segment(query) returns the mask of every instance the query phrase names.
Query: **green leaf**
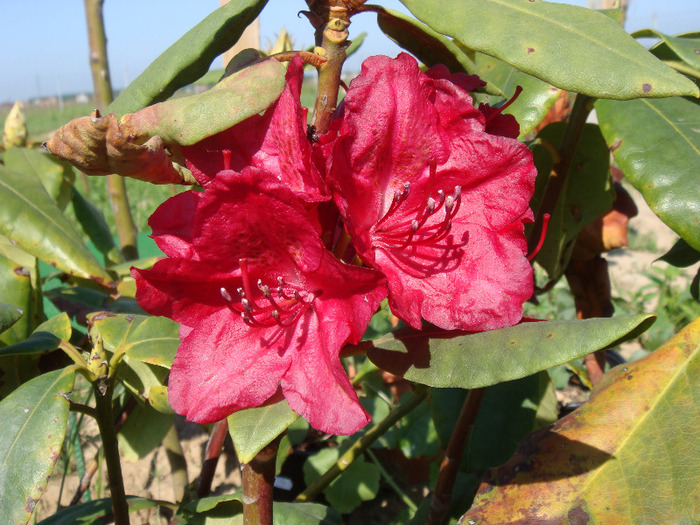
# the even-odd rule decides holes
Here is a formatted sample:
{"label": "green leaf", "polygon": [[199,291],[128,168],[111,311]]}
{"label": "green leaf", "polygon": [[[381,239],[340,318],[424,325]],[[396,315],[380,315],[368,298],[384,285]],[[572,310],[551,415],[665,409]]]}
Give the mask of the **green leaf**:
{"label": "green leaf", "polygon": [[38,314],[36,300],[32,285],[31,273],[29,269],[14,262],[0,255],[0,297],[5,302],[10,304],[19,309],[21,315],[0,333],[0,345],[11,345],[26,339],[38,323]]}
{"label": "green leaf", "polygon": [[685,38],[681,36],[671,36],[652,29],[643,29],[632,33],[631,36],[635,38],[653,37],[660,38],[665,45],[672,51],[683,61],[692,68],[700,75],[700,40],[697,38]]}
{"label": "green leaf", "polygon": [[178,333],[179,325],[168,318],[142,315],[126,314],[116,314],[109,312],[100,312],[88,315],[88,322],[91,327],[90,332],[93,337],[97,334],[101,335],[106,350],[116,353],[124,353],[132,359],[167,368],[171,367],[180,341]]}
{"label": "green leaf", "polygon": [[469,48],[497,58],[522,71],[563,89],[602,98],[624,99],[681,95],[699,96],[700,92],[695,84],[655,58],[607,16],[581,7],[531,0],[445,0],[438,2],[426,2],[422,0],[402,0],[403,4],[418,18],[440,33],[451,36]]}
{"label": "green leaf", "polygon": [[342,522],[342,517],[332,508],[322,505],[314,503],[301,503],[273,502],[273,525],[340,525]]}
{"label": "green leaf", "polygon": [[[584,227],[611,209],[615,196],[614,188],[609,172],[609,150],[597,126],[593,124],[585,124],[566,182],[550,220],[544,243],[534,260],[546,270],[550,280],[557,280],[563,273],[567,266],[578,235]],[[533,155],[538,171],[535,194],[532,200],[533,208],[536,208],[543,194],[553,166],[551,150],[559,148],[566,126],[565,122],[555,122],[542,129],[538,135],[538,142],[533,147]]]}
{"label": "green leaf", "polygon": [[676,267],[680,267],[684,268],[692,265],[700,261],[700,253],[689,245],[685,240],[679,239],[668,252],[658,259]]}
{"label": "green leaf", "polygon": [[76,218],[83,231],[94,245],[105,257],[106,261],[113,262],[122,262],[123,258],[120,251],[115,245],[113,237],[102,211],[84,197],[81,193],[74,189],[71,201]]}
{"label": "green leaf", "polygon": [[191,145],[227,129],[251,116],[263,111],[277,100],[285,87],[285,67],[278,61],[270,59],[246,68],[226,78],[209,90],[196,95],[176,98],[148,107],[122,118],[121,126],[139,139],[143,140],[158,135],[168,144]]}
{"label": "green leaf", "polygon": [[17,322],[21,318],[23,314],[23,309],[4,303],[0,303],[0,333],[4,332]]}
{"label": "green leaf", "polygon": [[136,397],[145,402],[148,395],[154,387],[164,386],[167,382],[168,374],[168,370],[165,368],[135,360],[125,356],[117,370],[117,376],[122,382],[125,387],[133,393]]}
{"label": "green leaf", "polygon": [[134,462],[144,457],[159,446],[174,423],[173,416],[160,413],[148,405],[137,404],[130,414],[121,430],[117,435],[120,453],[126,461]]}
{"label": "green leaf", "polygon": [[61,340],[69,341],[72,331],[70,320],[66,312],[60,314],[55,316],[38,326],[26,340],[5,347],[0,349],[0,356],[10,356],[39,354],[48,352],[57,348]]}
{"label": "green leaf", "polygon": [[[378,8],[376,12],[378,25],[385,34],[400,46],[414,55],[428,67],[443,63],[453,73],[462,72],[476,75],[475,64],[463,50],[449,38],[433,30],[428,26],[398,11],[382,8]],[[502,94],[495,90],[493,94]]]}
{"label": "green leaf", "polygon": [[487,473],[472,508],[463,518],[462,523],[643,523],[696,523],[698,518],[697,493],[700,469],[700,442],[694,437],[700,434],[699,400],[700,394],[700,319],[692,323],[662,347],[639,361],[619,366],[607,373],[594,389],[588,402],[553,426],[530,435],[520,444],[516,453],[507,463]]}
{"label": "green leaf", "polygon": [[[398,447],[407,459],[413,459],[420,456],[433,457],[439,452],[439,444],[438,437],[432,417],[430,404],[426,401],[422,403],[394,426],[383,437],[386,441],[396,440]],[[403,395],[399,403],[412,396],[412,392]]]}
{"label": "green leaf", "polygon": [[229,432],[232,438],[236,452],[241,463],[248,463],[266,446],[293,423],[299,416],[290,408],[285,399],[270,405],[238,411],[228,417]]}
{"label": "green leaf", "polygon": [[484,100],[491,105],[497,105],[499,101],[512,98],[518,85],[524,90],[518,97],[503,113],[514,115],[520,126],[520,136],[523,137],[531,131],[540,123],[559,96],[561,90],[537,78],[520,71],[500,60],[478,52],[475,57],[476,73],[490,85],[503,93],[503,99],[498,98],[492,99],[488,97]]}
{"label": "green leaf", "polygon": [[654,322],[654,315],[637,315],[628,317],[605,319],[601,318],[570,321],[552,321],[523,323],[513,327],[466,335],[456,335],[460,332],[402,330],[381,339],[359,343],[367,350],[368,357],[379,367],[409,380],[435,387],[479,388],[524,377],[583,356],[600,349],[612,347],[645,331]]}
{"label": "green leaf", "polygon": [[697,175],[700,169],[700,105],[691,100],[676,97],[656,100],[638,100],[625,102],[597,101],[595,107],[602,132],[628,182],[641,192],[651,209],[668,225],[695,249],[700,251],[700,186],[697,182]]}
{"label": "green leaf", "polygon": [[238,493],[215,496],[211,496],[188,502],[182,506],[176,517],[184,517],[186,521],[187,525],[243,525],[243,507],[241,497]]}
{"label": "green leaf", "polygon": [[149,404],[156,410],[161,413],[174,415],[175,413],[168,401],[168,393],[167,386],[159,385],[150,387],[147,396]]}
{"label": "green leaf", "polygon": [[28,522],[38,501],[41,497],[59,454],[64,440],[69,409],[68,396],[73,390],[74,373],[57,370],[37,377],[20,387],[0,403],[0,417],[3,427],[0,437],[0,514],[4,523],[23,524]]}
{"label": "green leaf", "polygon": [[19,174],[0,165],[0,200],[3,204],[0,208],[0,232],[24,250],[51,265],[72,275],[94,280],[107,286],[113,286],[111,278],[99,264],[36,177],[25,173]]}
{"label": "green leaf", "polygon": [[65,208],[71,197],[73,183],[75,176],[71,167],[48,154],[34,149],[26,148],[9,148],[5,153],[4,162],[7,169],[20,173],[31,174],[41,181],[46,191],[52,198],[61,210]]}
{"label": "green leaf", "polygon": [[[543,401],[549,401],[549,394],[555,392],[546,370],[527,377],[494,385],[487,388],[466,448],[463,462],[467,471],[482,471],[501,464],[508,460],[521,440],[538,426],[537,415]],[[557,416],[556,409],[549,417],[555,416],[547,424],[555,423]],[[556,408],[556,396],[554,406]]]}
{"label": "green leaf", "polygon": [[[110,498],[103,498],[67,507],[62,509],[52,516],[41,521],[36,525],[89,525],[106,522],[102,518],[112,513],[112,502]],[[127,496],[129,513],[152,508],[158,506],[159,502],[143,498],[132,496]]]}
{"label": "green leaf", "polygon": [[[331,506],[341,513],[348,513],[358,507],[362,502],[374,499],[378,493],[380,473],[375,464],[365,462],[364,457],[360,456],[353,461],[343,472],[340,476],[333,480],[324,491],[324,495]],[[341,449],[337,447],[323,449],[308,458],[303,468],[305,483],[309,485],[335,464],[340,457]]]}
{"label": "green leaf", "polygon": [[178,89],[195,81],[206,73],[214,59],[236,43],[247,26],[252,23],[266,4],[268,0],[238,0],[226,4],[213,12],[189,31],[157,58],[143,73],[127,86],[108,107],[105,113],[114,112],[119,116],[136,111],[151,104],[166,100]]}

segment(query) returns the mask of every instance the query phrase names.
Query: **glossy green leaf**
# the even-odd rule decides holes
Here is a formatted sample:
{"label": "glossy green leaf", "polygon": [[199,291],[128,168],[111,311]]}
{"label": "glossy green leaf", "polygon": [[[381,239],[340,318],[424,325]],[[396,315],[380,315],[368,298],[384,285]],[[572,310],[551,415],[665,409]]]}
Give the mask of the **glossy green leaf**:
{"label": "glossy green leaf", "polygon": [[467,335],[445,331],[420,331],[409,329],[399,331],[380,339],[360,343],[367,351],[368,357],[380,368],[413,381],[435,387],[477,388],[525,377],[601,349],[611,347],[642,334],[656,319],[649,314],[628,317],[566,321],[529,322],[512,327]]}
{"label": "glossy green leaf", "polygon": [[[566,269],[579,232],[587,225],[611,209],[615,196],[614,189],[609,171],[609,150],[597,126],[593,124],[585,124],[566,182],[551,217],[543,245],[534,260],[547,271],[550,280],[557,280]],[[564,122],[556,122],[547,126],[538,133],[538,142],[533,147],[533,155],[538,171],[535,193],[532,200],[533,208],[540,201],[554,163],[551,151],[559,148],[566,126]]]}
{"label": "glossy green leaf", "polygon": [[61,340],[69,341],[72,331],[70,320],[67,314],[64,312],[40,324],[27,339],[0,349],[0,357],[5,356],[28,355],[45,353],[57,348]]}
{"label": "glossy green leaf", "polygon": [[[414,55],[424,64],[429,67],[439,64],[444,64],[453,73],[462,72],[476,75],[475,64],[463,50],[449,38],[435,31],[428,26],[398,11],[380,8],[376,11],[379,28],[390,38],[400,46]],[[498,95],[497,90],[492,93]]]}
{"label": "glossy green leaf", "polygon": [[700,251],[700,186],[696,177],[700,169],[700,105],[690,99],[676,98],[619,102],[598,100],[595,105],[601,130],[628,182],[641,192],[651,209],[668,225],[695,249]]}
{"label": "glossy green leaf", "polygon": [[671,36],[652,29],[642,29],[631,34],[635,38],[642,38],[647,37],[660,38],[664,44],[680,58],[684,62],[700,74],[700,39],[696,38],[685,38],[682,36]]}
{"label": "glossy green leaf", "polygon": [[278,61],[270,59],[246,68],[226,78],[209,90],[199,94],[176,98],[148,107],[122,118],[121,123],[122,127],[138,138],[143,140],[158,135],[168,144],[191,145],[227,129],[251,116],[263,111],[278,99],[286,84],[285,79],[286,68]]}
{"label": "glossy green leaf", "polygon": [[315,503],[303,503],[273,502],[273,525],[340,525],[342,522],[342,518],[336,510],[330,507]]}
{"label": "glossy green leaf", "polygon": [[75,178],[73,171],[69,165],[63,163],[54,157],[41,151],[29,148],[9,148],[5,153],[4,161],[5,167],[18,173],[31,174],[41,181],[46,191],[54,200],[59,208],[63,210],[71,198],[72,190],[72,184]]}
{"label": "glossy green leaf", "polygon": [[236,43],[247,26],[252,23],[266,4],[268,0],[238,0],[226,4],[213,12],[179,39],[162,54],[138,77],[126,87],[108,107],[106,113],[113,112],[119,116],[136,111],[154,103],[166,100],[178,89],[195,81],[206,73],[214,59]]}
{"label": "glossy green leaf", "polygon": [[700,430],[700,319],[692,323],[666,344],[639,361],[619,366],[607,373],[594,389],[588,402],[552,426],[530,435],[520,444],[516,453],[507,463],[487,473],[473,506],[460,523],[679,523],[696,523],[698,516],[698,487],[700,483]]}
{"label": "glossy green leaf", "polygon": [[23,310],[21,308],[11,305],[3,303],[0,303],[0,333],[4,332],[17,322],[21,318],[23,314]]}
{"label": "glossy green leaf", "polygon": [[666,254],[658,259],[673,266],[685,268],[694,264],[700,261],[700,252],[691,247],[685,240],[679,239]]}
{"label": "glossy green leaf", "polygon": [[128,390],[138,398],[145,402],[147,401],[147,396],[151,391],[152,388],[166,385],[168,376],[168,369],[136,360],[125,356],[118,368],[117,373],[118,378]]}
{"label": "glossy green leaf", "polygon": [[0,232],[27,252],[69,274],[94,280],[105,285],[113,285],[112,280],[88,249],[37,178],[25,173],[20,174],[0,166],[0,200],[3,204],[0,208]]}
{"label": "glossy green leaf", "polygon": [[[329,503],[333,508],[342,513],[349,513],[365,501],[374,499],[378,493],[379,487],[380,473],[376,465],[366,462],[363,456],[359,456],[344,470],[342,474],[330,483],[323,493]],[[305,483],[309,485],[335,464],[340,457],[341,449],[337,447],[323,449],[308,458],[303,468]]]}
{"label": "glossy green leaf", "polygon": [[74,373],[57,370],[37,377],[24,384],[0,403],[0,417],[3,427],[0,438],[0,514],[4,523],[23,524],[28,522],[43,492],[61,449],[65,434],[69,409],[68,395],[72,392]]}
{"label": "glossy green leaf", "polygon": [[27,338],[38,323],[38,315],[36,301],[33,291],[31,273],[29,269],[14,262],[0,255],[0,299],[20,309],[23,314],[9,326],[0,333],[0,345],[8,345],[20,342]]}
{"label": "glossy green leaf", "polygon": [[476,73],[484,80],[504,94],[504,98],[487,97],[484,101],[492,105],[498,105],[513,96],[518,86],[522,87],[523,91],[518,97],[503,113],[514,115],[520,126],[520,137],[524,136],[530,132],[540,123],[559,96],[561,90],[537,78],[520,71],[500,60],[478,52],[475,57]]}
{"label": "glossy green leaf", "polygon": [[289,406],[285,399],[281,401],[265,406],[238,411],[228,417],[229,432],[232,438],[236,452],[241,463],[249,463],[255,456],[259,452],[280,434],[284,431],[299,417]]}
{"label": "glossy green leaf", "polygon": [[[41,521],[36,525],[90,525],[106,522],[102,519],[112,513],[112,502],[110,498],[103,498],[67,507],[62,509],[55,514]],[[151,508],[158,506],[158,502],[144,498],[133,496],[127,496],[130,513]]]}
{"label": "glossy green leaf", "polygon": [[87,316],[91,327],[90,332],[93,336],[97,334],[101,335],[105,348],[112,352],[124,353],[132,359],[167,368],[171,367],[180,341],[178,333],[179,325],[171,320],[163,317],[156,317],[144,315],[122,314],[114,314],[110,312],[101,312]]}
{"label": "glossy green leaf", "polygon": [[497,58],[522,71],[563,89],[602,98],[624,99],[681,95],[697,96],[700,92],[695,84],[656,59],[610,18],[600,13],[580,7],[535,0],[445,0],[438,2],[426,2],[422,0],[400,0],[415,16],[440,33],[451,36],[469,48]]}
{"label": "glossy green leaf", "polygon": [[174,423],[174,416],[160,413],[150,406],[137,404],[127,419],[117,436],[119,445],[119,450],[124,460],[133,462],[143,458],[159,446]]}
{"label": "glossy green leaf", "polygon": [[161,413],[174,415],[175,413],[168,401],[168,393],[167,386],[159,385],[153,386],[148,390],[147,398],[150,405],[156,410]]}
{"label": "glossy green leaf", "polygon": [[241,497],[238,493],[206,497],[185,503],[181,508],[176,516],[177,518],[183,517],[188,525],[243,525],[243,507]]}
{"label": "glossy green leaf", "polygon": [[[421,456],[426,457],[434,457],[439,451],[439,441],[435,426],[433,422],[430,404],[426,400],[409,413],[387,432],[383,438],[389,442],[394,441],[403,454],[408,459],[413,459]],[[399,404],[412,396],[412,392],[402,395]],[[376,422],[381,419],[373,417]]]}
{"label": "glossy green leaf", "polygon": [[110,263],[122,262],[123,258],[119,249],[116,246],[112,234],[102,211],[91,202],[84,197],[81,193],[74,189],[71,201],[76,218],[83,231],[99,251],[105,256],[105,260]]}

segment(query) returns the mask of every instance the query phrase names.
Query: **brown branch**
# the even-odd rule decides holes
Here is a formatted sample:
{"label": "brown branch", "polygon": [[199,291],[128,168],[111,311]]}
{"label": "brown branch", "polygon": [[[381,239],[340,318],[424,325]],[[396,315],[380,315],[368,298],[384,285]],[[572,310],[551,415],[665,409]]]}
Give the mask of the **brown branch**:
{"label": "brown branch", "polygon": [[202,468],[197,488],[197,494],[200,498],[209,495],[212,483],[223,445],[226,436],[228,431],[228,423],[226,419],[222,419],[214,424],[209,440],[206,447],[205,458]]}
{"label": "brown branch", "polygon": [[280,435],[258,453],[249,463],[241,465],[242,485],[243,516],[245,525],[273,525],[273,492],[275,476],[276,459],[279,443],[284,435]]}
{"label": "brown branch", "polygon": [[465,446],[472,429],[485,392],[485,388],[477,388],[469,391],[464,403],[455,427],[450,438],[441,466],[431,502],[430,513],[425,525],[442,525],[448,513],[452,491]]}

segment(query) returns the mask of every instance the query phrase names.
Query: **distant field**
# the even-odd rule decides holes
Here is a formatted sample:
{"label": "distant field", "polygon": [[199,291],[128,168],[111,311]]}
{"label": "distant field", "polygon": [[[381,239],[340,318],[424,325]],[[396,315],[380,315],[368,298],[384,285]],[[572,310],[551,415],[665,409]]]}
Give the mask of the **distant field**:
{"label": "distant field", "polygon": [[[89,115],[93,111],[94,107],[93,103],[78,104],[74,102],[64,102],[63,111],[60,111],[57,105],[45,107],[33,105],[26,103],[23,108],[27,121],[29,136],[31,141],[43,142],[51,132],[64,124],[75,118]],[[4,122],[10,109],[0,109],[0,121]]]}

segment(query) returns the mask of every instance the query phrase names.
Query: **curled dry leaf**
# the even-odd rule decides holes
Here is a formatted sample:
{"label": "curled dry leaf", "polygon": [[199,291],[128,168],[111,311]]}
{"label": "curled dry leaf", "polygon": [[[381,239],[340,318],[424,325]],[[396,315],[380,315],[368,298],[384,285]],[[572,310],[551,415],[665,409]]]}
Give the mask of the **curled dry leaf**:
{"label": "curled dry leaf", "polygon": [[140,145],[134,136],[124,132],[115,114],[100,116],[96,111],[92,116],[75,119],[59,129],[45,144],[46,149],[55,156],[69,162],[88,175],[108,175],[114,173],[158,184],[176,183],[181,184],[194,184],[195,181],[190,172],[181,166],[173,163],[160,136],[154,136]]}

